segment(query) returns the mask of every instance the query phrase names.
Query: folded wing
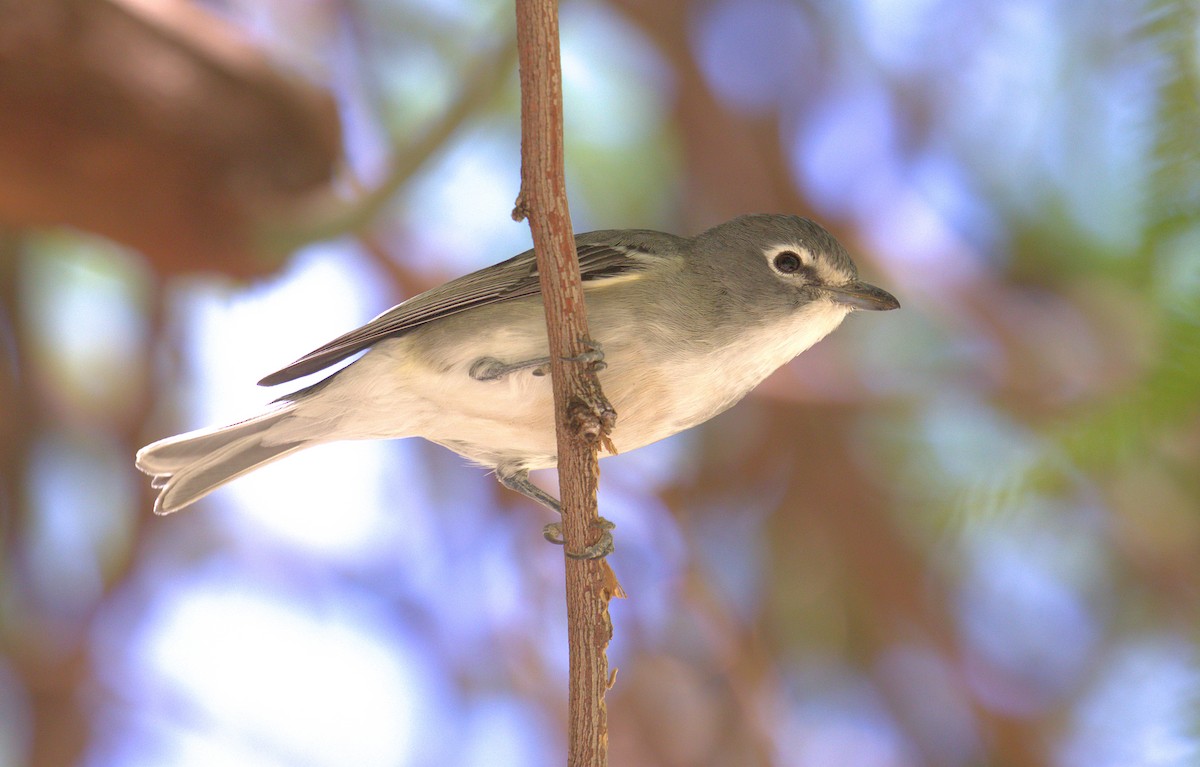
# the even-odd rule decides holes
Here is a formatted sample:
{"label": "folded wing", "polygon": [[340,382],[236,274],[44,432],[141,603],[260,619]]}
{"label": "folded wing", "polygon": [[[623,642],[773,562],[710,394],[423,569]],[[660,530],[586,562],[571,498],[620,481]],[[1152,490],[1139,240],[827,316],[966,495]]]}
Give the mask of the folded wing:
{"label": "folded wing", "polygon": [[[534,251],[530,250],[508,260],[464,276],[414,297],[381,314],[366,324],[337,338],[260,380],[258,385],[271,386],[287,382],[321,370],[363,350],[384,339],[401,335],[417,327],[441,318],[482,306],[538,294],[540,287]],[[670,250],[681,238],[662,233],[642,230],[589,232],[576,237],[582,280],[588,282],[615,278],[645,269]]]}

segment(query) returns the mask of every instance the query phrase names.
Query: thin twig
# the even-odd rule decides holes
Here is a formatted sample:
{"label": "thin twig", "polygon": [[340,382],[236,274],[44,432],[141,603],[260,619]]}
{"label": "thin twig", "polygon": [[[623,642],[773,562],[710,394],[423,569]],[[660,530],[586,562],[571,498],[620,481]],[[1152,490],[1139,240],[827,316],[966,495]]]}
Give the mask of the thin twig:
{"label": "thin twig", "polygon": [[[522,165],[521,186],[513,218],[528,217],[536,251],[547,323],[555,406],[560,491],[565,553],[582,551],[600,538],[596,501],[598,478],[597,452],[614,423],[615,413],[604,397],[591,363],[573,361],[594,348],[589,336],[578,262],[567,203],[564,173],[561,73],[556,0],[515,0],[521,88]],[[603,696],[610,685],[606,649],[612,634],[607,602],[621,591],[605,560],[581,559],[565,558],[570,670],[568,718],[568,767],[600,767],[607,764],[607,717]]]}

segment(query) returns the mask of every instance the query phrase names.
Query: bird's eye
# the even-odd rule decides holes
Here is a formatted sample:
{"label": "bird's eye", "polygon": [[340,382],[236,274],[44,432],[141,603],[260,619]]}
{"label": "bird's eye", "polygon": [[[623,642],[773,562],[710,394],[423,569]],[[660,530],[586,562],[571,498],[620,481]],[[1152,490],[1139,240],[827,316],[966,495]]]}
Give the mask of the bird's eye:
{"label": "bird's eye", "polygon": [[781,273],[787,274],[791,274],[801,270],[803,263],[801,259],[797,253],[790,251],[783,251],[775,256],[773,260],[774,268]]}

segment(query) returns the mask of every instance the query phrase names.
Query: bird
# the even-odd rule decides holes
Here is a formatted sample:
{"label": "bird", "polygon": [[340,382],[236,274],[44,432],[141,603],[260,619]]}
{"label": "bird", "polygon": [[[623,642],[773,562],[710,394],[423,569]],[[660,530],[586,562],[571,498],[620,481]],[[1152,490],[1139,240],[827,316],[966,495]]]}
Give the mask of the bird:
{"label": "bird", "polygon": [[[246,473],[309,447],[334,441],[423,437],[493,471],[503,485],[557,511],[559,501],[530,481],[529,471],[557,466],[556,441],[547,334],[535,254],[530,250],[410,298],[260,380],[262,386],[276,386],[318,372],[361,352],[362,356],[314,384],[277,398],[261,413],[229,425],[193,431],[153,442],[136,453],[135,466],[151,477],[157,515],[175,513]],[[821,340],[855,310],[893,310],[900,304],[889,292],[861,280],[847,250],[816,221],[789,214],[750,214],[731,219],[691,238],[642,229],[592,231],[575,236],[584,297],[600,385],[618,414],[608,450],[630,451],[699,425],[733,406],[770,374]]]}

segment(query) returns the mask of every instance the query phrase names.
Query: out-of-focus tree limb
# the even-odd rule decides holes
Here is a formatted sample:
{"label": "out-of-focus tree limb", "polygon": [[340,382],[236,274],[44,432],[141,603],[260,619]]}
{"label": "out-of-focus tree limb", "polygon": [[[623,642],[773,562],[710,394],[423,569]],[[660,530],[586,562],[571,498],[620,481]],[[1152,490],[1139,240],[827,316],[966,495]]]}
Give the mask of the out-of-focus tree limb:
{"label": "out-of-focus tree limb", "polygon": [[0,27],[0,223],[17,227],[67,225],[96,232],[142,251],[161,274],[208,269],[248,276],[271,268],[255,251],[255,223],[268,214],[276,215],[330,183],[340,152],[340,129],[333,100],[326,91],[279,70],[231,26],[185,2],[142,3],[131,0],[11,0],[0,5],[4,20]]}

